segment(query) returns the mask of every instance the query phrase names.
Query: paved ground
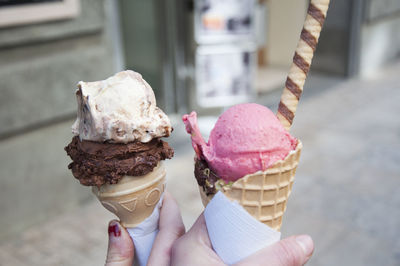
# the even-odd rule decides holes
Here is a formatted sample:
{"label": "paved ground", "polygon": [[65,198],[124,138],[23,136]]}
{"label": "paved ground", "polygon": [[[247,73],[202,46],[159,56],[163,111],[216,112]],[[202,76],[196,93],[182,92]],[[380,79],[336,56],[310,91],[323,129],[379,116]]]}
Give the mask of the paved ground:
{"label": "paved ground", "polygon": [[[400,61],[380,73],[367,79],[342,82],[332,79],[314,77],[310,79],[296,116],[293,134],[303,141],[304,148],[292,195],[290,199],[282,230],[284,236],[299,233],[308,233],[314,238],[316,247],[314,255],[309,265],[400,265],[400,189],[400,87],[399,83]],[[107,241],[107,222],[113,217],[94,200],[79,208],[63,214],[45,223],[29,229],[14,238],[0,244],[0,265],[101,265],[104,260]],[[175,135],[171,141],[176,149],[175,159],[167,163],[169,183],[168,188],[177,199],[181,207],[185,224],[189,227],[202,209],[192,173],[193,154],[190,148],[189,139],[184,137],[183,127],[178,127],[174,131]],[[259,98],[261,103],[274,107],[279,93]],[[214,118],[206,118],[202,122],[205,132]]]}

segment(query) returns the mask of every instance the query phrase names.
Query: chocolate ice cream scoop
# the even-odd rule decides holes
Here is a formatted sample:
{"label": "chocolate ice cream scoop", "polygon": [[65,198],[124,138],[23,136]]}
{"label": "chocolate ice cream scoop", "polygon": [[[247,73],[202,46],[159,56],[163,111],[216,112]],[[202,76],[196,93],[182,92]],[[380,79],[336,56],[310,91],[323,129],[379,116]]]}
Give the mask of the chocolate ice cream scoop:
{"label": "chocolate ice cream scoop", "polygon": [[217,191],[216,184],[215,184],[220,178],[219,176],[210,169],[206,161],[198,158],[195,158],[195,163],[194,174],[198,184],[200,186],[203,188],[207,196],[215,194]]}
{"label": "chocolate ice cream scoop", "polygon": [[173,158],[174,151],[167,143],[159,139],[154,139],[147,143],[142,143],[137,141],[125,144],[113,143],[105,143],[82,140],[76,135],[65,149],[67,153],[71,158],[73,162],[69,164],[68,168],[72,170],[74,177],[78,179],[82,185],[93,186],[100,186],[106,183],[111,184],[116,184],[122,178],[127,175],[132,176],[142,176],[152,171],[158,164],[162,160]]}

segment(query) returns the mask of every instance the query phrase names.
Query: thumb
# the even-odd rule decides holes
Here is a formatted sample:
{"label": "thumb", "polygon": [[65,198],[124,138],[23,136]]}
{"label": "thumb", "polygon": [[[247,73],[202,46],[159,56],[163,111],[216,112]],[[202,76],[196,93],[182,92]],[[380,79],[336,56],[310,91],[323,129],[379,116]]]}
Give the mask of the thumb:
{"label": "thumb", "polygon": [[236,264],[236,266],[251,265],[260,265],[283,266],[297,266],[304,265],[308,261],[312,254],[314,249],[314,245],[312,240],[310,236],[306,235],[300,235],[298,236],[293,236],[280,241],[259,251],[245,259]]}
{"label": "thumb", "polygon": [[180,212],[177,202],[167,190],[164,195],[162,207],[160,213],[159,227],[159,231],[154,242],[149,259],[147,265],[170,265],[171,250],[174,242],[181,236],[185,233],[185,229]]}
{"label": "thumb", "polygon": [[126,229],[122,227],[118,221],[114,220],[109,223],[108,231],[109,237],[108,249],[107,253],[106,266],[131,266],[133,262],[134,252],[134,248],[133,243]]}

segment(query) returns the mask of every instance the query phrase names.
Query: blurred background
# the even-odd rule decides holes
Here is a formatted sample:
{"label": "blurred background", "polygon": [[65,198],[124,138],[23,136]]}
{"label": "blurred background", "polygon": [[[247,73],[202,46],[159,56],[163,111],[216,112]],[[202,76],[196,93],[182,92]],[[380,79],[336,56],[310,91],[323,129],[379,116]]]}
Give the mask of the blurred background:
{"label": "blurred background", "polygon": [[[70,161],[63,149],[72,137],[70,128],[76,115],[75,89],[78,81],[92,81],[104,79],[123,69],[132,69],[142,74],[155,91],[158,105],[171,117],[175,131],[168,141],[175,149],[175,157],[165,163],[168,173],[168,188],[180,205],[185,225],[188,229],[203,209],[193,174],[193,150],[179,117],[192,110],[198,111],[201,130],[207,136],[218,116],[225,108],[239,102],[257,102],[276,110],[305,16],[309,0],[18,0],[0,0],[0,265],[102,265],[105,258],[107,242],[107,222],[113,218],[92,195],[90,187],[80,186],[66,167]],[[400,2],[395,0],[332,0],[327,18],[292,128],[292,134],[302,140],[304,147],[293,190],[283,222],[282,235],[309,233],[315,241],[316,249],[309,265],[400,265],[400,74]]]}

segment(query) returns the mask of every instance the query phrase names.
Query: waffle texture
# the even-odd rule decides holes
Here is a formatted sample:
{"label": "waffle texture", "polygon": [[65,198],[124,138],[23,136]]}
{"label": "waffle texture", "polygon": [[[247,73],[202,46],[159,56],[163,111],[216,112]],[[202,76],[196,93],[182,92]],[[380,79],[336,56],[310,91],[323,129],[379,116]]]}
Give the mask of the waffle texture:
{"label": "waffle texture", "polygon": [[[295,174],[299,160],[302,147],[300,140],[295,150],[291,153],[283,160],[279,161],[271,167],[265,171],[247,175],[233,183],[231,187],[223,188],[222,192],[230,199],[238,202],[248,213],[261,222],[280,232],[282,221],[282,217],[286,209],[286,204],[291,192]],[[199,187],[201,198],[205,207],[214,195],[206,195],[202,187]]]}

